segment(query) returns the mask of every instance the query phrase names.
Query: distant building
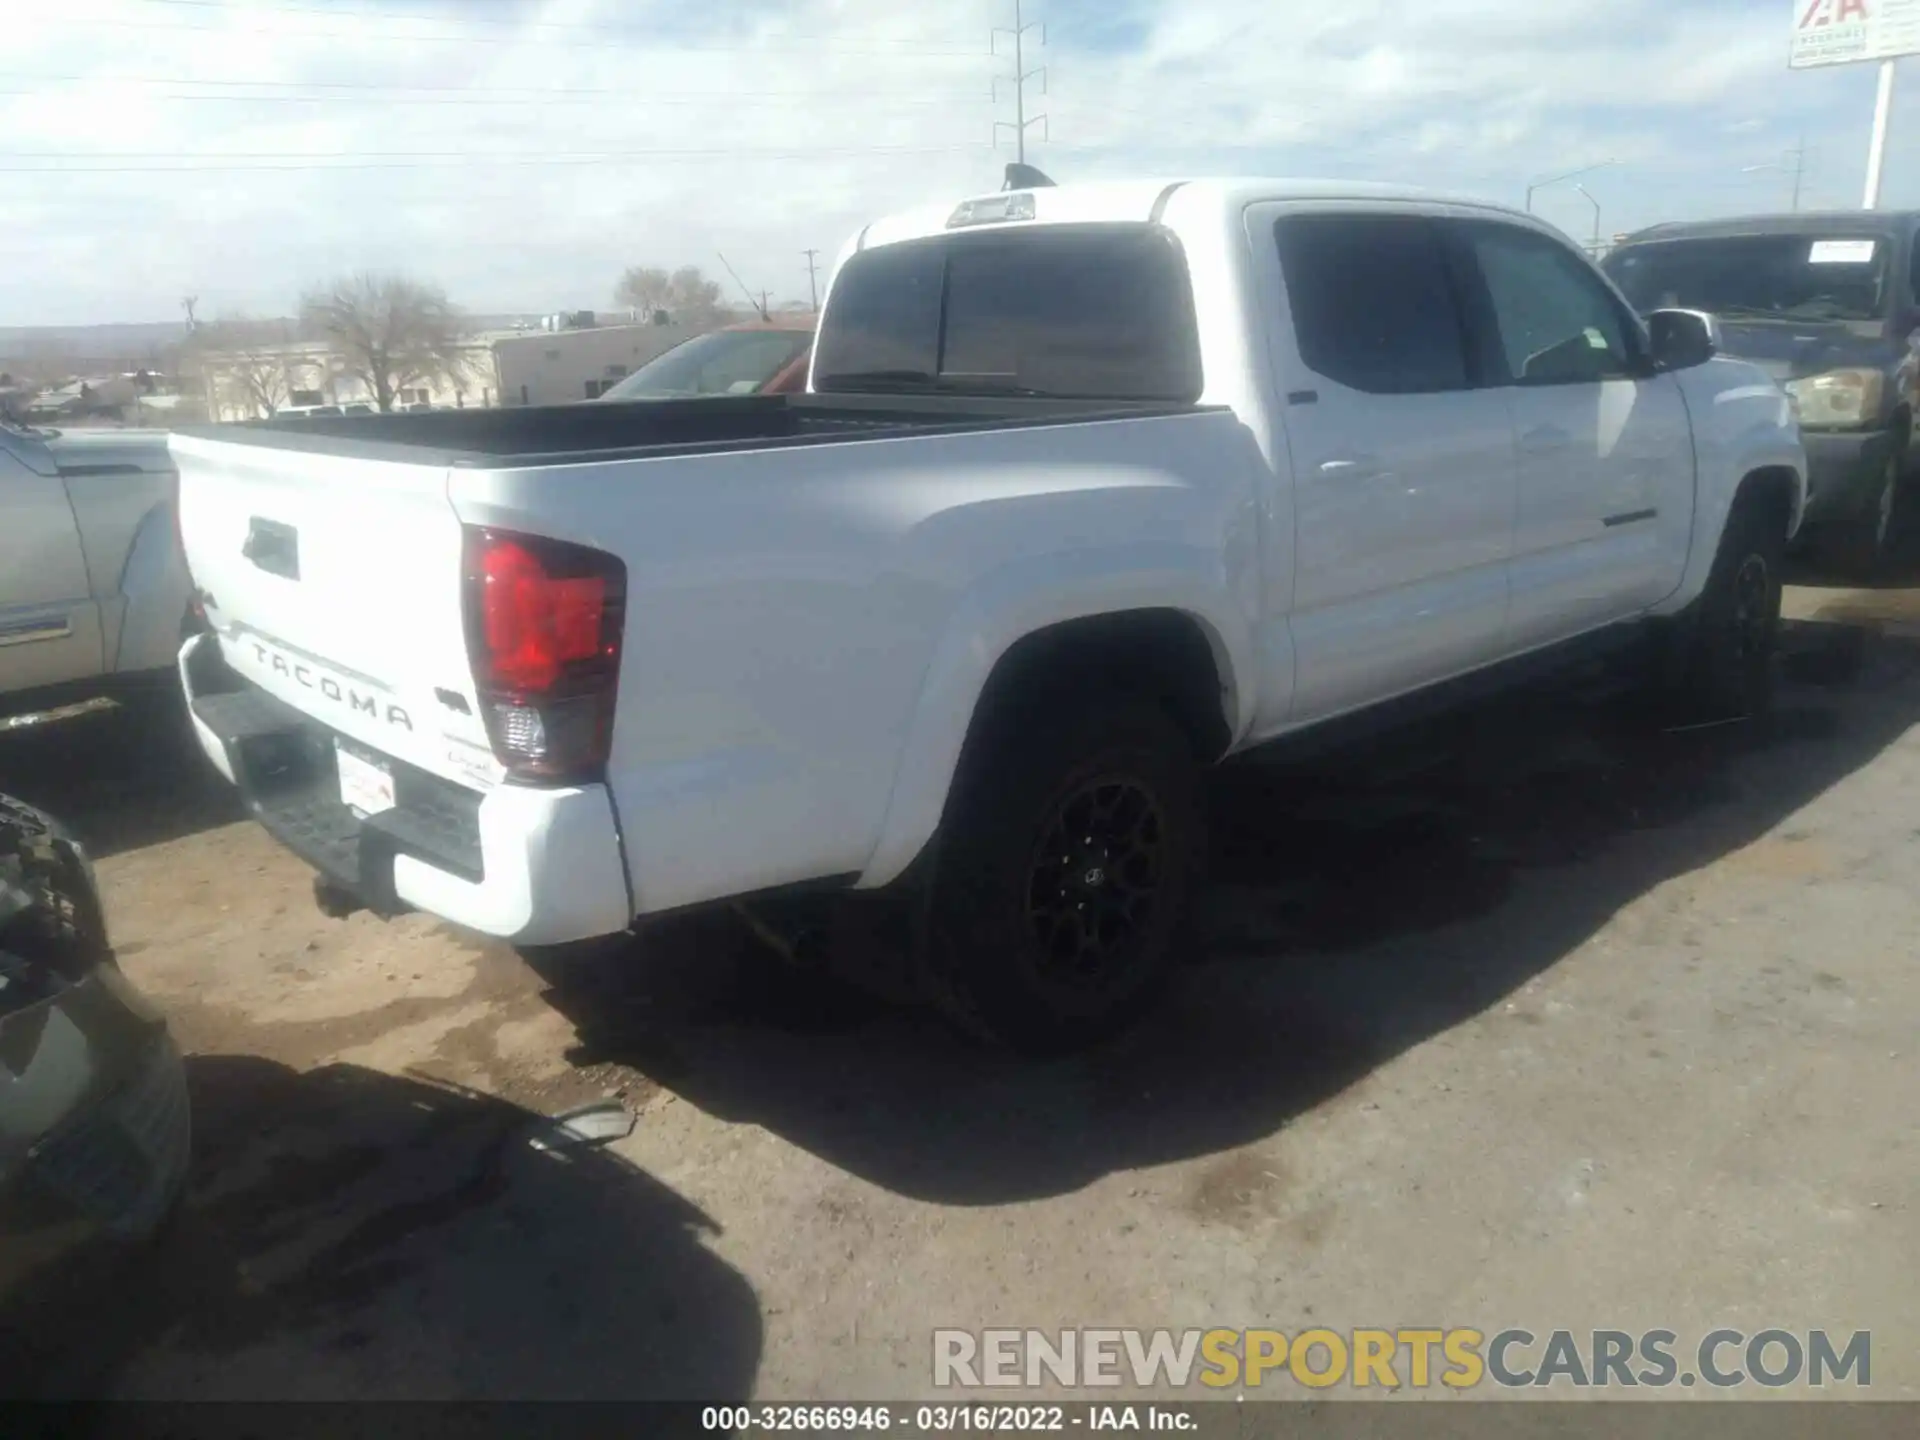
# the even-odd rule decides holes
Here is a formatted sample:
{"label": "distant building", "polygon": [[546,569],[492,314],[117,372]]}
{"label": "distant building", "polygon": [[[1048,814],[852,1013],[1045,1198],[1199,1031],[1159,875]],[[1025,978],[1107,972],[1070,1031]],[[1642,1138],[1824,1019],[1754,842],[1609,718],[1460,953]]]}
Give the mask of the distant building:
{"label": "distant building", "polygon": [[[347,359],[326,341],[299,341],[206,352],[199,358],[209,418],[217,422],[259,419],[286,407],[376,403],[371,388],[347,370]],[[429,404],[439,409],[500,404],[497,383],[493,380],[491,351],[483,339],[476,338],[452,358],[446,373],[398,389],[395,406]]]}
{"label": "distant building", "polygon": [[689,327],[627,324],[544,332],[519,332],[490,338],[492,370],[503,405],[551,405],[595,398],[634,370],[702,330]]}
{"label": "distant building", "polygon": [[[471,336],[441,376],[402,388],[395,405],[429,404],[436,408],[550,405],[593,399],[652,358],[706,329],[656,324],[592,325],[590,312],[573,312],[564,318],[579,322],[570,327],[496,331]],[[201,367],[209,417],[218,422],[256,419],[286,407],[375,403],[368,386],[347,372],[345,359],[326,341],[298,341],[203,353]]]}
{"label": "distant building", "polygon": [[153,388],[151,380],[142,373],[134,375],[109,375],[73,379],[41,390],[26,402],[26,418],[35,422],[95,418],[118,419],[133,408],[141,396]]}

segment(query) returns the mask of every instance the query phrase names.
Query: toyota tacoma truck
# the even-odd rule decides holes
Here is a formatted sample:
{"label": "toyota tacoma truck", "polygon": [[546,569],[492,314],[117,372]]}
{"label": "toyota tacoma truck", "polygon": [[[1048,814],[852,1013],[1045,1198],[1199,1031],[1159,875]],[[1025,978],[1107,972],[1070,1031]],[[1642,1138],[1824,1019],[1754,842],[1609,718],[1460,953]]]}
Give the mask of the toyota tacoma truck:
{"label": "toyota tacoma truck", "polygon": [[1526,214],[1401,188],[1268,180],[1191,180],[1011,189],[871,223],[838,256],[804,394],[271,422],[176,434],[186,554],[210,630],[182,647],[181,670],[200,744],[269,830],[315,866],[332,905],[421,911],[530,947],[611,936],[666,910],[836,886],[913,896],[913,975],[967,1027],[1020,1048],[1083,1042],[1137,1014],[1170,970],[1203,872],[1202,767],[1255,746],[1378,718],[1558,659],[1622,647],[1658,652],[1665,691],[1730,711],[1766,702],[1781,556],[1803,510],[1805,457],[1785,395],[1760,369],[1715,355],[1713,322],[1693,312],[1636,313],[1575,246]]}

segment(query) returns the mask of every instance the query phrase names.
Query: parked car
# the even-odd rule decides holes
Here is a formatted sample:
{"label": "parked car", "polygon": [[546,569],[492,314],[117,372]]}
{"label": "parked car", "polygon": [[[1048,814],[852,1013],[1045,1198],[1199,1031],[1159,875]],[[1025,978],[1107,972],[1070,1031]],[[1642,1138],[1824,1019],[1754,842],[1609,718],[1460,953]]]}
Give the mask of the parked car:
{"label": "parked car", "polygon": [[1036,1049],[1089,1039],[1134,1015],[1172,966],[1204,853],[1199,767],[1268,742],[1334,734],[1567,658],[1657,650],[1676,689],[1721,713],[1765,704],[1779,601],[1778,559],[1803,509],[1805,459],[1785,396],[1756,366],[1713,356],[1707,317],[1663,311],[1645,325],[1579,249],[1527,214],[1406,189],[1313,182],[1201,180],[1007,191],[875,222],[845,248],[827,293],[808,394],[404,416],[375,445],[336,421],[291,436],[262,425],[176,434],[187,552],[213,631],[182,649],[199,742],[273,833],[317,867],[334,908],[419,909],[528,945],[603,937],[658,911],[810,887],[892,888],[924,899],[920,980],[975,1032]]}
{"label": "parked car", "polygon": [[38,431],[0,423],[0,713],[33,709],[101,691],[172,683],[174,662],[189,622],[189,581],[174,526],[175,474],[164,431],[110,430]]}
{"label": "parked car", "polygon": [[808,314],[799,316],[778,315],[769,320],[731,326],[684,341],[651,360],[597,398],[603,402],[670,399],[720,395],[796,393],[805,387],[815,316]]}
{"label": "parked car", "polygon": [[112,950],[91,862],[82,847],[56,821],[17,800],[0,795],[0,1355],[18,1353],[17,1341],[41,1321],[41,1303],[65,1291],[77,1267],[108,1264],[156,1233],[175,1207],[187,1178],[191,1126],[183,1063],[163,1019],[122,974]]}
{"label": "parked car", "polygon": [[346,412],[339,404],[316,404],[314,405],[295,405],[283,406],[276,410],[273,419],[294,419],[318,416],[337,416]]}
{"label": "parked car", "polygon": [[1916,458],[1914,416],[1920,408],[1920,212],[1852,212],[1783,214],[1658,226],[1631,236],[1606,259],[1603,266],[1642,312],[1673,304],[1713,313],[1719,323],[1722,350],[1763,368],[1793,396],[1809,459],[1807,538],[1852,570],[1871,574],[1886,563],[1904,488]]}

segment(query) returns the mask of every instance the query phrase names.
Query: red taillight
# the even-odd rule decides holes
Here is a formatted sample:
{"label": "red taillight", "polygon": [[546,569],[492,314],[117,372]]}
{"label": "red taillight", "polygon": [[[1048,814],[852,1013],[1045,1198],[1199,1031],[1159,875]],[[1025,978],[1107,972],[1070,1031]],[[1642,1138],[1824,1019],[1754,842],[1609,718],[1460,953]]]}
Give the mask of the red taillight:
{"label": "red taillight", "polygon": [[483,629],[489,677],[496,683],[517,691],[546,691],[558,681],[569,662],[591,660],[600,654],[607,587],[604,575],[557,579],[522,543],[493,536],[481,555]]}
{"label": "red taillight", "polygon": [[607,761],[624,616],[624,567],[615,556],[569,543],[470,526],[467,532],[466,609],[470,656],[488,734],[498,757],[515,778],[552,781],[594,778]]}

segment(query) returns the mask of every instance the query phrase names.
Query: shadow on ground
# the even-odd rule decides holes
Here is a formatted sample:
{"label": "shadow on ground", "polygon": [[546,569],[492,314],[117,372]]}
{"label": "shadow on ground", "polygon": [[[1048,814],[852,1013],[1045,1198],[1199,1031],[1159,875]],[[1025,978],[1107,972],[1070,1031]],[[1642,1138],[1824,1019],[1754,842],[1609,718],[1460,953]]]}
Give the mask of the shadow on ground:
{"label": "shadow on ground", "polygon": [[126,706],[107,706],[0,732],[0,791],[28,801],[65,822],[97,858],[186,836],[241,818],[245,812],[235,791],[210,765],[195,742],[182,700],[162,693]]}
{"label": "shadow on ground", "polygon": [[664,923],[611,957],[537,960],[581,1037],[577,1060],[620,1059],[723,1118],[757,1124],[876,1185],[946,1203],[991,1204],[1065,1193],[1109,1172],[1205,1155],[1267,1137],[1396,1055],[1487,1009],[1579,946],[1623,906],[1660,884],[1747,845],[1870,760],[1920,718],[1920,646],[1851,626],[1789,625],[1782,706],[1771,723],[1661,733],[1633,715],[1544,692],[1511,697],[1419,734],[1302,771],[1240,765],[1219,770],[1213,798],[1216,882],[1203,907],[1202,942],[1164,1011],[1132,1034],[1094,1054],[1037,1067],[982,1053],[955,1039],[932,1017],[881,1006],[776,963],[724,915]]}
{"label": "shadow on ground", "polygon": [[748,1396],[762,1344],[758,1306],[750,1286],[703,1243],[719,1228],[683,1198],[607,1151],[543,1152],[528,1144],[537,1117],[492,1098],[340,1064],[301,1074],[260,1058],[211,1055],[188,1061],[196,1134],[190,1202],[163,1241],[121,1275],[109,1298],[67,1296],[30,1329],[36,1345],[0,1393],[185,1399],[688,1398],[719,1404]]}

